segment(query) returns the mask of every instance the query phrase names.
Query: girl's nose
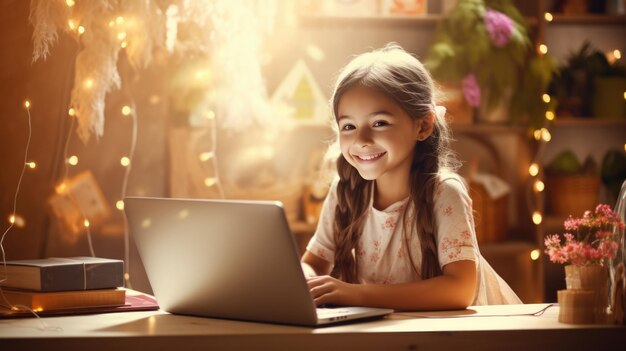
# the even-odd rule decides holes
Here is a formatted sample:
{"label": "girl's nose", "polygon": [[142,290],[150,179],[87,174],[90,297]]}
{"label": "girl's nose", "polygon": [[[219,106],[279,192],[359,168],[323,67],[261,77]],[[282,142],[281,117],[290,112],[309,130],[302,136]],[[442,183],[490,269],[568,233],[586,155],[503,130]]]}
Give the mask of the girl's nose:
{"label": "girl's nose", "polygon": [[359,128],[357,131],[357,136],[355,140],[355,144],[358,146],[363,147],[369,146],[369,145],[373,144],[372,134],[370,129],[368,128]]}

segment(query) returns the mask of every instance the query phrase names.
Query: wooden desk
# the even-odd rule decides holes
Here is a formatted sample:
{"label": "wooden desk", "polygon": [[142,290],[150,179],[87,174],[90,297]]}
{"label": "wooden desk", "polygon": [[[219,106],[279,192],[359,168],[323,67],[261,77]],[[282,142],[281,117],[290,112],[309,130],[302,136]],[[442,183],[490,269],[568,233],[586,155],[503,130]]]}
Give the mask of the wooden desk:
{"label": "wooden desk", "polygon": [[[40,325],[36,319],[0,319],[0,350],[116,350],[214,350],[218,349],[355,350],[534,350],[581,350],[620,349],[626,339],[626,327],[606,325],[569,325],[557,323],[558,307],[549,307],[542,315],[534,316],[527,315],[501,316],[503,306],[483,306],[453,313],[459,318],[444,317],[445,313],[395,313],[383,319],[321,328],[310,328],[173,315],[161,311],[117,313],[44,318],[49,327],[63,328],[56,331],[42,331],[38,329]],[[458,317],[476,312],[473,316]]]}

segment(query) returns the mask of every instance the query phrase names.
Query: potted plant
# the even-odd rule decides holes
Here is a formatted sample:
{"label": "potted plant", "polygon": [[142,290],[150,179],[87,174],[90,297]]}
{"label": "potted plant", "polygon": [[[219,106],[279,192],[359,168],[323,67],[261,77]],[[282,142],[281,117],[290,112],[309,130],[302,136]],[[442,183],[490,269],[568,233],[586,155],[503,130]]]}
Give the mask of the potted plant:
{"label": "potted plant", "polygon": [[586,211],[581,218],[575,218],[570,215],[564,222],[564,228],[567,232],[563,234],[564,242],[558,234],[547,235],[544,242],[546,247],[545,252],[552,262],[565,264],[566,285],[567,289],[558,291],[558,301],[560,305],[559,321],[569,323],[606,323],[607,317],[609,278],[609,262],[616,257],[619,246],[613,234],[615,229],[624,230],[624,224],[610,206],[605,204],[599,204],[594,211]]}
{"label": "potted plant", "polygon": [[[531,47],[523,17],[510,0],[460,0],[438,27],[435,41],[426,60],[426,65],[440,84],[461,87],[466,102],[480,115],[481,120],[487,119],[501,121],[508,118],[508,102],[519,81],[520,70],[526,63]],[[500,109],[500,114],[494,116],[490,114]]]}

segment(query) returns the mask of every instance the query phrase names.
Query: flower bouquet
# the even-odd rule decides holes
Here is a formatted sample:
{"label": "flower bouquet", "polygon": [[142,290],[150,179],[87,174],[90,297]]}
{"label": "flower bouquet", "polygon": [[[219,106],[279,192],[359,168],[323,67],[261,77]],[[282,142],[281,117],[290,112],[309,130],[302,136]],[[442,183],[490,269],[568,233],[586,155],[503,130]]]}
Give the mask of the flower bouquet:
{"label": "flower bouquet", "polygon": [[611,260],[615,258],[619,246],[613,235],[614,230],[624,230],[624,224],[620,219],[619,215],[613,211],[609,205],[600,204],[593,211],[586,211],[581,218],[570,217],[564,221],[564,227],[567,232],[563,234],[564,241],[556,234],[548,235],[545,239],[546,253],[552,262],[566,264],[565,269],[566,290],[561,290],[556,293],[560,307],[559,321],[567,323],[605,323],[607,318],[609,271],[608,267]]}

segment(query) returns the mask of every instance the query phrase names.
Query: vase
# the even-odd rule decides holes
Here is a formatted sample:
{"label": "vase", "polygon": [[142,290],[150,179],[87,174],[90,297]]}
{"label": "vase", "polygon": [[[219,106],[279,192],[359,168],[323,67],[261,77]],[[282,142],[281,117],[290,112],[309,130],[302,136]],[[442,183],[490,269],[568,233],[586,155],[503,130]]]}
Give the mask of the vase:
{"label": "vase", "polygon": [[609,274],[608,267],[598,264],[592,264],[583,266],[571,265],[565,266],[566,290],[559,290],[557,293],[558,301],[560,306],[559,321],[563,323],[578,324],[601,324],[606,323],[608,318],[607,309],[609,302]]}

